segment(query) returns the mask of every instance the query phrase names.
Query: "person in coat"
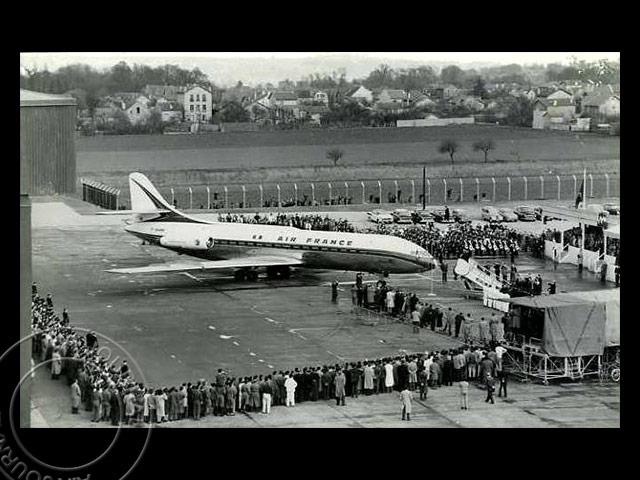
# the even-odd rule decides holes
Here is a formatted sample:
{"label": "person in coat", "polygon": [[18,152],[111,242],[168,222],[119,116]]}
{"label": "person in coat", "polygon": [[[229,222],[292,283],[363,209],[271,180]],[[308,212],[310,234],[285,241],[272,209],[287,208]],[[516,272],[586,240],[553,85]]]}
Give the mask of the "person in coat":
{"label": "person in coat", "polygon": [[236,386],[234,381],[228,380],[227,383],[226,399],[227,413],[228,415],[233,416],[235,415],[236,398],[238,394],[238,389]]}
{"label": "person in coat", "polygon": [[101,419],[101,403],[102,389],[97,387],[93,389],[92,396],[92,422],[99,422]]}
{"label": "person in coat", "polygon": [[370,362],[366,362],[364,369],[364,390],[366,395],[371,395],[373,391],[374,387],[374,378],[375,372],[373,367]]}
{"label": "person in coat", "polygon": [[384,367],[385,371],[385,388],[387,393],[390,393],[395,383],[394,380],[393,370],[393,366],[390,361],[387,361],[387,362]]}
{"label": "person in coat", "polygon": [[79,414],[78,409],[80,405],[81,395],[81,391],[79,386],[77,380],[73,380],[75,381],[71,384],[71,394],[72,410],[72,414]]}
{"label": "person in coat", "polygon": [[52,354],[51,371],[51,379],[58,379],[61,372],[62,364],[61,356],[58,349],[55,349]]}
{"label": "person in coat", "polygon": [[495,390],[495,381],[492,375],[490,374],[486,377],[485,384],[486,382],[487,393],[487,397],[484,402],[491,402],[491,404],[495,404],[493,393]]}
{"label": "person in coat", "polygon": [[402,420],[410,421],[410,416],[412,412],[412,405],[413,393],[406,387],[400,392],[400,396],[402,408]]}
{"label": "person in coat", "polygon": [[336,373],[334,381],[335,385],[335,392],[337,404],[338,405],[342,404],[344,407],[345,403],[345,399],[346,393],[345,389],[346,381],[346,377],[341,369],[338,369],[337,373]]}
{"label": "person in coat", "polygon": [[165,411],[167,396],[164,390],[156,390],[156,410],[158,419],[158,423],[165,422],[166,420],[165,416],[167,415]]}
{"label": "person in coat", "polygon": [[123,403],[122,392],[119,390],[114,389],[111,399],[111,425],[115,426],[120,424],[122,421],[122,407]]}
{"label": "person in coat", "polygon": [[407,368],[408,366],[409,380],[409,389],[413,391],[416,387],[418,379],[417,373],[418,369],[415,359],[412,358],[410,362],[408,363]]}
{"label": "person in coat", "polygon": [[135,397],[132,391],[130,389],[126,395],[125,395],[124,399],[125,411],[125,415],[127,420],[127,424],[132,424],[135,414]]}
{"label": "person in coat", "polygon": [[469,383],[465,380],[464,379],[459,382],[460,393],[460,397],[461,409],[468,410],[468,401]]}
{"label": "person in coat", "polygon": [[289,407],[295,406],[295,393],[297,385],[297,382],[290,376],[288,372],[287,372],[284,383],[286,391],[286,406]]}
{"label": "person in coat", "polygon": [[101,398],[101,419],[104,421],[109,421],[111,416],[111,388],[106,388],[102,391]]}

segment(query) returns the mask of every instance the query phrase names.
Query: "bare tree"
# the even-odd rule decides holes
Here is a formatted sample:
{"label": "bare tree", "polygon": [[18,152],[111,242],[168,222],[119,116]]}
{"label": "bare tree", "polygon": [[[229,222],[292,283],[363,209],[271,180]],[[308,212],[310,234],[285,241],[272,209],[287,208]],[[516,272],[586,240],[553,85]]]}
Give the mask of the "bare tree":
{"label": "bare tree", "polygon": [[343,157],[344,153],[345,152],[338,148],[332,148],[326,152],[326,158],[327,158],[333,161],[335,167],[336,166],[337,166],[338,161]]}
{"label": "bare tree", "polygon": [[491,139],[485,139],[483,140],[479,140],[474,143],[473,146],[474,151],[482,151],[484,154],[485,164],[488,160],[488,155],[490,151],[495,149],[495,142]]}
{"label": "bare tree", "polygon": [[442,141],[438,149],[439,153],[446,153],[450,155],[452,166],[454,163],[454,156],[458,149],[458,143],[454,140],[449,139]]}

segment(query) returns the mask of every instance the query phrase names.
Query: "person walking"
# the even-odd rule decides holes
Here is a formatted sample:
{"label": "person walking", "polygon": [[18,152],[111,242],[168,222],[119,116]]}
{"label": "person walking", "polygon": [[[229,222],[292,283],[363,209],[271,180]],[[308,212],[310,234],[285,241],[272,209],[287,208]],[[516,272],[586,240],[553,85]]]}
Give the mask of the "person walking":
{"label": "person walking", "polygon": [[400,396],[402,408],[402,420],[411,421],[410,416],[412,412],[412,403],[413,395],[411,391],[406,387],[400,392]]}
{"label": "person walking", "polygon": [[78,409],[80,405],[81,397],[81,391],[77,381],[75,379],[71,385],[71,392],[72,410],[72,414],[79,414]]}
{"label": "person walking", "polygon": [[295,406],[295,391],[297,386],[297,382],[290,376],[288,371],[286,377],[284,385],[286,390],[286,406],[291,407]]}
{"label": "person walking", "polygon": [[493,394],[495,390],[495,381],[492,375],[488,374],[485,381],[486,386],[487,390],[487,397],[484,402],[490,402],[493,404],[495,403],[494,399]]}
{"label": "person walking", "polygon": [[460,393],[460,397],[461,409],[468,410],[468,401],[469,383],[465,380],[461,380],[459,383]]}
{"label": "person walking", "polygon": [[342,370],[343,369],[338,368],[335,377],[334,381],[335,387],[335,393],[337,405],[345,406],[345,399],[346,393],[345,389],[346,383],[346,377]]}

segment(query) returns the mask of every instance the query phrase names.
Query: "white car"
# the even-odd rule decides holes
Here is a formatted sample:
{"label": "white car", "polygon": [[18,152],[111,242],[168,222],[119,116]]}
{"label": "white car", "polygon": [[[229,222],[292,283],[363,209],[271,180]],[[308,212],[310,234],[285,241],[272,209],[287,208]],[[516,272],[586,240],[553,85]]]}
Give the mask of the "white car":
{"label": "white car", "polygon": [[502,217],[499,211],[494,207],[486,206],[481,208],[481,219],[486,221],[493,222],[498,222],[502,221]]}
{"label": "white car", "polygon": [[395,223],[409,224],[413,222],[411,214],[408,209],[395,209],[391,214]]}
{"label": "white car", "polygon": [[503,209],[499,209],[499,213],[502,217],[502,221],[507,222],[516,222],[518,221],[518,217],[514,212],[513,210],[505,208],[501,208]]}
{"label": "white car", "polygon": [[375,223],[389,224],[393,223],[394,219],[392,215],[389,212],[378,209],[366,213],[368,214],[369,220]]}

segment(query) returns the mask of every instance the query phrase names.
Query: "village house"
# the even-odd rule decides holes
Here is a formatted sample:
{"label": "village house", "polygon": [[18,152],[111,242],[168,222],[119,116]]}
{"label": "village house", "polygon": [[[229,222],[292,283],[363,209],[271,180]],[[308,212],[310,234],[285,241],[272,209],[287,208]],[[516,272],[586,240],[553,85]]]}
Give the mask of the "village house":
{"label": "village house", "polygon": [[431,107],[435,105],[435,102],[429,98],[427,94],[419,90],[412,90],[407,93],[408,102],[412,108],[420,108]]}
{"label": "village house", "polygon": [[619,121],[620,113],[620,98],[619,93],[616,95],[611,85],[606,85],[600,87],[595,91],[582,99],[582,116],[592,118],[592,124],[607,123]]}
{"label": "village house", "polygon": [[382,104],[398,104],[403,105],[406,100],[406,95],[403,90],[393,89],[383,89],[378,96],[377,103]]}
{"label": "village house", "polygon": [[159,98],[163,97],[169,101],[176,101],[183,104],[183,98],[185,87],[176,85],[154,85],[148,84],[143,89],[143,93],[150,98]]}
{"label": "village house", "polygon": [[356,86],[345,93],[345,98],[357,101],[364,101],[368,103],[373,103],[374,96],[372,91],[363,86]]}
{"label": "village house", "polygon": [[182,121],[183,115],[183,110],[181,105],[177,101],[173,102],[171,101],[161,102],[159,100],[156,108],[160,112],[162,121],[168,123],[178,122]]}
{"label": "village house", "polygon": [[151,114],[151,110],[146,103],[141,101],[136,100],[125,108],[125,112],[129,120],[132,125],[142,124],[147,121]]}
{"label": "village house", "polygon": [[537,129],[558,129],[569,130],[571,122],[576,118],[576,107],[571,95],[567,99],[562,93],[557,96],[561,98],[538,98],[534,103],[532,128]]}
{"label": "village house", "polygon": [[321,91],[315,92],[313,99],[314,103],[319,103],[325,106],[329,106],[329,99],[327,93]]}
{"label": "village house", "polygon": [[184,91],[184,117],[186,121],[197,123],[201,122],[208,123],[211,121],[213,114],[213,96],[211,91],[199,85],[195,85]]}
{"label": "village house", "polygon": [[298,98],[296,94],[292,92],[288,91],[275,91],[271,98],[272,105],[276,107],[292,107],[298,105]]}

